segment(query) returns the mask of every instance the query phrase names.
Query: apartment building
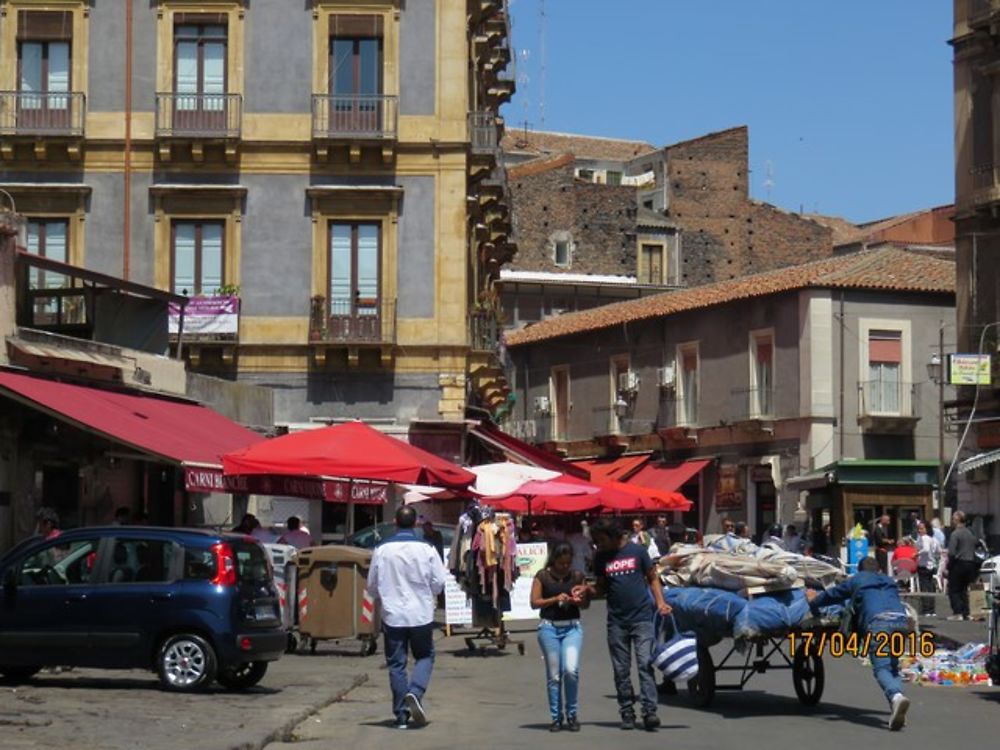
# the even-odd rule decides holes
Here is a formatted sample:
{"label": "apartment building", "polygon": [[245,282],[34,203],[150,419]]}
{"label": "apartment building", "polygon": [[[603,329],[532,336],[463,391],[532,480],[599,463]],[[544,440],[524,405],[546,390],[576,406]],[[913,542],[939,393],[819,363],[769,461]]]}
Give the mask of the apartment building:
{"label": "apartment building", "polygon": [[307,0],[291,3],[286,0],[136,0],[130,4],[81,0],[2,0],[0,9],[0,185],[29,219],[26,243],[30,252],[196,299],[171,321],[172,341],[193,370],[274,389],[276,422],[365,417],[406,425],[417,419],[460,421],[470,400],[485,406],[492,394],[475,373],[490,368],[495,352],[495,313],[487,293],[503,261],[512,257],[506,189],[498,159],[503,124],[497,109],[514,94],[506,0]]}

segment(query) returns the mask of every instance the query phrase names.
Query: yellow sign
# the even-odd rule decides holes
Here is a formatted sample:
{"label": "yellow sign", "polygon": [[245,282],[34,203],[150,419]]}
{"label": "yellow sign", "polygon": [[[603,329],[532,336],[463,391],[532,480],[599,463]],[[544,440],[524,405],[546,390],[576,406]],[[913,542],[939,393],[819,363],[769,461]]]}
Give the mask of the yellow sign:
{"label": "yellow sign", "polygon": [[948,356],[949,364],[948,382],[953,385],[991,385],[991,357],[988,353],[984,355],[972,354],[952,354]]}

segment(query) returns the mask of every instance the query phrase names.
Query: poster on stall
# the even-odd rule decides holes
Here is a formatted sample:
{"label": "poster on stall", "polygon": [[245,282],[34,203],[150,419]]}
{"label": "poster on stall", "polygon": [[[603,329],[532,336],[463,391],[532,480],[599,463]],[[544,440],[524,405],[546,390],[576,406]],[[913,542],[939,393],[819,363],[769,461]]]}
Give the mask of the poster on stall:
{"label": "poster on stall", "polygon": [[447,626],[468,625],[473,625],[473,613],[471,600],[459,585],[454,575],[448,572],[445,584],[445,622]]}
{"label": "poster on stall", "polygon": [[511,610],[503,614],[503,619],[507,621],[516,620],[537,619],[539,615],[538,610],[532,609],[530,605],[530,596],[533,579],[538,572],[544,568],[547,559],[548,551],[547,542],[517,544],[517,562],[519,570],[519,576],[511,593]]}

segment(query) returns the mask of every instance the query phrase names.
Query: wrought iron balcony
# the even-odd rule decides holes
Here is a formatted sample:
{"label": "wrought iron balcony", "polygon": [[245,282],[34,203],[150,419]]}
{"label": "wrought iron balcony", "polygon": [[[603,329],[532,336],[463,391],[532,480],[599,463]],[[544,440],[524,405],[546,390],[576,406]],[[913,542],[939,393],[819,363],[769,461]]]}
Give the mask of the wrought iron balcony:
{"label": "wrought iron balcony", "polygon": [[592,435],[597,438],[611,436],[633,436],[653,434],[655,425],[653,420],[635,418],[629,415],[619,416],[613,407],[606,406],[593,408],[593,430]]}
{"label": "wrought iron balcony", "polygon": [[330,95],[320,94],[312,97],[312,131],[314,139],[334,140],[353,139],[384,140],[395,140],[397,136],[398,112],[398,97],[385,95],[345,94]]}
{"label": "wrought iron balcony", "polygon": [[375,299],[335,300],[328,302],[323,296],[313,297],[309,334],[311,342],[320,343],[361,344],[394,344],[396,340],[396,299]]}
{"label": "wrought iron balcony", "polygon": [[775,392],[773,387],[757,387],[753,388],[733,390],[731,398],[730,419],[737,422],[746,421],[767,421],[775,419]]}
{"label": "wrought iron balcony", "polygon": [[885,381],[861,381],[859,385],[858,420],[863,429],[875,432],[906,432],[912,430],[920,418],[919,407],[919,384]]}
{"label": "wrought iron balcony", "polygon": [[241,134],[242,112],[242,94],[156,93],[156,129],[155,134],[157,138],[186,138],[239,139]]}
{"label": "wrought iron balcony", "polygon": [[40,92],[6,91],[0,93],[0,135],[6,135],[82,137],[84,133],[85,113],[85,95],[81,92]]}
{"label": "wrought iron balcony", "polygon": [[469,113],[468,117],[469,131],[472,154],[496,154],[499,148],[500,132],[497,122],[497,114],[487,111]]}

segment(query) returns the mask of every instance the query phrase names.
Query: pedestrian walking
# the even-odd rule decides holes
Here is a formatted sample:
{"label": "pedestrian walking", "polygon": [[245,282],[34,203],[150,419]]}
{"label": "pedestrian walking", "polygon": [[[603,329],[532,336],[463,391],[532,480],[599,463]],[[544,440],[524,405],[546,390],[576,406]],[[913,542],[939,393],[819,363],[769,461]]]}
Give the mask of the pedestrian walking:
{"label": "pedestrian walking", "polygon": [[[392,694],[392,705],[396,728],[405,729],[410,725],[419,727],[427,724],[427,715],[422,702],[430,681],[435,655],[433,638],[435,599],[444,589],[446,573],[442,560],[433,547],[415,535],[417,513],[411,506],[401,506],[396,513],[395,520],[398,531],[375,548],[367,577],[368,592],[381,607],[385,651]],[[411,652],[415,661],[411,675],[407,676],[407,661]]]}
{"label": "pedestrian walking", "polygon": [[975,535],[965,525],[965,514],[961,511],[955,511],[952,515],[953,530],[948,540],[947,549],[948,559],[947,580],[948,594],[953,614],[947,619],[952,620],[971,620],[969,601],[968,588],[978,575],[978,566],[975,553],[977,542]]}
{"label": "pedestrian walking", "polygon": [[922,595],[921,599],[920,612],[922,616],[936,617],[936,606],[934,596],[937,589],[935,580],[941,560],[942,550],[941,546],[937,540],[930,532],[927,525],[924,521],[918,521],[917,526],[917,571],[919,591]]}
{"label": "pedestrian walking", "polygon": [[657,572],[645,547],[631,541],[614,518],[599,520],[591,529],[591,534],[598,551],[594,563],[596,585],[582,585],[572,589],[576,597],[607,595],[607,636],[621,720],[622,730],[632,730],[636,727],[635,696],[631,679],[631,660],[634,651],[639,683],[644,729],[654,731],[661,725],[657,713],[657,688],[652,663],[652,654],[655,634],[654,615],[658,611],[665,616],[672,611],[664,599]]}
{"label": "pedestrian walking", "polygon": [[580,610],[588,605],[586,597],[578,594],[574,597],[573,591],[584,584],[584,572],[572,568],[574,549],[568,542],[562,541],[555,544],[549,554],[545,568],[537,573],[532,583],[531,608],[540,610],[540,621],[537,638],[545,660],[548,697],[551,721],[550,730],[554,732],[565,728],[573,732],[579,731],[578,708],[579,667],[583,638]]}
{"label": "pedestrian walking", "polygon": [[874,526],[872,536],[872,541],[875,548],[875,555],[880,571],[884,574],[888,574],[888,554],[894,548],[896,539],[891,536],[891,532],[889,527],[891,519],[889,515],[882,515]]}
{"label": "pedestrian walking", "polygon": [[[852,601],[859,631],[872,635],[868,655],[871,661],[875,678],[882,689],[890,706],[889,730],[896,731],[903,728],[910,701],[903,693],[899,672],[899,658],[888,645],[888,636],[897,631],[904,631],[907,627],[907,615],[899,596],[899,591],[895,581],[890,577],[880,573],[876,559],[868,557],[859,562],[858,572],[834,587],[823,592],[808,590],[807,595],[813,614],[818,616],[821,607]],[[884,642],[875,634],[883,634]]]}

